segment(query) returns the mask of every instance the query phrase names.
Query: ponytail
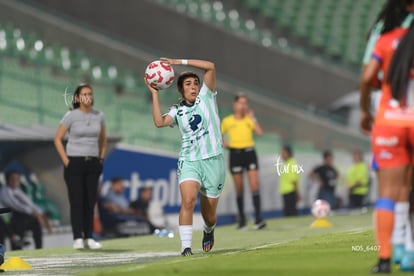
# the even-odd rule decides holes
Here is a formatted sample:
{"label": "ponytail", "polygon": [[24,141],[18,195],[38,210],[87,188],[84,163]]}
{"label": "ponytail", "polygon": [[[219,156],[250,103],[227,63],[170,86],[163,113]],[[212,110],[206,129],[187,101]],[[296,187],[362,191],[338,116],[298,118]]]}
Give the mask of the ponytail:
{"label": "ponytail", "polygon": [[400,26],[405,18],[408,14],[405,5],[401,5],[403,1],[390,0],[391,4],[389,3],[388,3],[386,11],[383,15],[383,20],[384,24],[382,29],[381,34],[384,34],[388,32],[393,30],[395,28]]}
{"label": "ponytail", "polygon": [[406,5],[413,0],[388,0],[384,4],[373,25],[369,30],[367,34],[367,39],[369,39],[371,32],[376,24],[377,24],[382,20],[383,24],[381,31],[381,34],[387,33],[397,27],[400,26],[403,21],[408,14],[406,9]]}
{"label": "ponytail", "polygon": [[414,59],[414,19],[410,25],[409,30],[401,40],[394,54],[390,65],[389,70],[387,77],[387,81],[391,84],[393,99],[400,100],[404,94],[409,79],[410,71],[412,67]]}

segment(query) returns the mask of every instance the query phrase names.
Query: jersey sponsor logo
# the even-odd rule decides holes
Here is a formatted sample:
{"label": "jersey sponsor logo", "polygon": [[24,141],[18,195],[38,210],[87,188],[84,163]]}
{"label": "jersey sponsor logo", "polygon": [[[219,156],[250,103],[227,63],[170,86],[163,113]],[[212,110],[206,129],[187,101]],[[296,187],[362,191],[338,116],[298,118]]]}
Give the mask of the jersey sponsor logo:
{"label": "jersey sponsor logo", "polygon": [[191,145],[192,144],[196,141],[198,141],[204,136],[209,134],[209,132],[210,131],[206,130],[199,135],[195,137],[195,139],[190,140]]}
{"label": "jersey sponsor logo", "polygon": [[385,159],[389,160],[393,158],[393,154],[392,153],[388,151],[382,150],[378,155],[378,159],[382,159],[381,160]]}
{"label": "jersey sponsor logo", "polygon": [[395,120],[414,121],[414,108],[394,108],[396,109],[391,109],[385,110],[384,114],[384,118],[390,120]]}
{"label": "jersey sponsor logo", "polygon": [[397,136],[387,137],[386,137],[379,136],[375,138],[375,145],[381,146],[394,147],[399,143],[399,140]]}
{"label": "jersey sponsor logo", "polygon": [[198,126],[201,122],[202,121],[202,117],[200,115],[196,114],[194,115],[193,115],[189,122],[190,126],[190,128],[194,131],[196,131],[198,128]]}
{"label": "jersey sponsor logo", "polygon": [[190,113],[194,113],[194,110],[188,110],[185,112],[184,113],[184,109],[180,108],[179,110],[178,108],[177,115],[181,117],[182,117],[182,116]]}
{"label": "jersey sponsor logo", "polygon": [[205,130],[202,134],[196,137],[196,140],[198,140],[202,138],[204,136],[209,134],[209,131],[207,130]]}

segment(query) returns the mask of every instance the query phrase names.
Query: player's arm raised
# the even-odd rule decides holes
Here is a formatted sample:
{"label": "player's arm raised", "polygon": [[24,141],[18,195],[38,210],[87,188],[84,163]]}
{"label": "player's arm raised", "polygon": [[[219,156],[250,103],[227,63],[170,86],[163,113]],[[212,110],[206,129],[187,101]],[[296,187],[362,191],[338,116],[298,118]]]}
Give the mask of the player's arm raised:
{"label": "player's arm raised", "polygon": [[159,98],[159,91],[148,84],[144,78],[144,82],[145,82],[148,89],[151,92],[152,96],[152,113],[153,117],[154,125],[159,128],[171,125],[173,122],[173,118],[168,115],[162,115],[160,107]]}
{"label": "player's arm raised", "polygon": [[216,75],[215,64],[212,62],[204,60],[192,59],[186,60],[188,59],[176,59],[164,58],[160,58],[161,61],[168,63],[172,65],[185,65],[204,70],[204,74],[203,81],[206,85],[212,92],[216,92]]}

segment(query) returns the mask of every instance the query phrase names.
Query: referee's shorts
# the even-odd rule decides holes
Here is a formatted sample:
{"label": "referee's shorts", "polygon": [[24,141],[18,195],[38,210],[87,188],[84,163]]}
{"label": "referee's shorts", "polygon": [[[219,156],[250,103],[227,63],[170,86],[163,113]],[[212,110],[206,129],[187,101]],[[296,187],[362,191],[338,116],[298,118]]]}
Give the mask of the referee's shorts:
{"label": "referee's shorts", "polygon": [[243,171],[256,170],[260,169],[259,168],[258,161],[256,151],[254,147],[247,147],[249,148],[238,149],[230,148],[229,168],[231,173],[234,174],[243,173]]}

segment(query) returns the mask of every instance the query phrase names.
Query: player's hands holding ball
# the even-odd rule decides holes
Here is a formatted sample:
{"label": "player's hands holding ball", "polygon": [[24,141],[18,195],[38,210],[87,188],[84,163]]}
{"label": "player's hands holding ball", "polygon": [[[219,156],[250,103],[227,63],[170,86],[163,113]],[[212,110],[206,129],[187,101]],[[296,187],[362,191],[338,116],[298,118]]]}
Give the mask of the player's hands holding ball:
{"label": "player's hands holding ball", "polygon": [[144,80],[145,84],[149,91],[153,94],[158,94],[159,90],[155,88],[148,82],[146,77],[144,77]]}
{"label": "player's hands holding ball", "polygon": [[158,93],[158,91],[170,87],[174,80],[174,71],[171,64],[178,64],[178,60],[171,59],[167,58],[160,58],[160,60],[154,61],[147,65],[145,72],[144,81],[151,93]]}
{"label": "player's hands holding ball", "polygon": [[160,60],[162,62],[164,62],[170,65],[179,65],[181,64],[181,60],[179,59],[174,59],[163,57],[161,57]]}

